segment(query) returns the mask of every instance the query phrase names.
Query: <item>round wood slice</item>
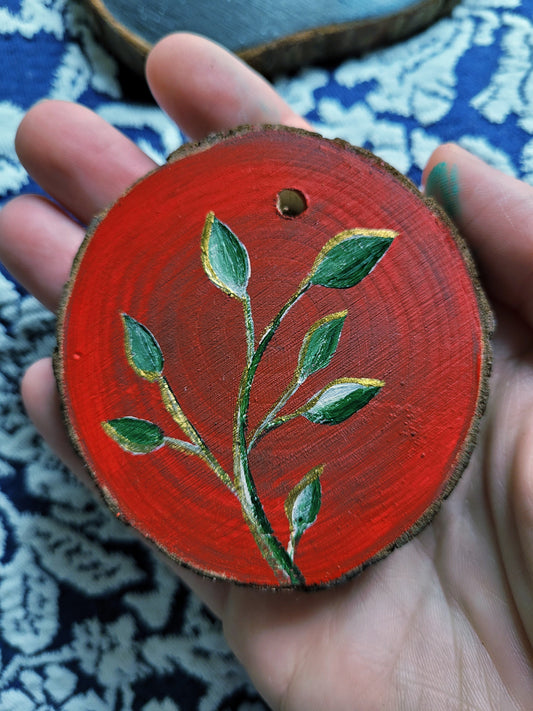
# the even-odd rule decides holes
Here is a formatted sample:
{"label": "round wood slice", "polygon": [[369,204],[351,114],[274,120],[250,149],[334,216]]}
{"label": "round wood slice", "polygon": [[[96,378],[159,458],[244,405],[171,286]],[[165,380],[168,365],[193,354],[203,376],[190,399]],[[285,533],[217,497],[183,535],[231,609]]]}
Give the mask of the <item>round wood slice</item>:
{"label": "round wood slice", "polygon": [[176,561],[208,576],[264,587],[322,587],[353,574],[406,541],[429,522],[467,464],[487,394],[491,316],[464,245],[443,213],[408,181],[374,155],[341,142],[282,127],[244,128],[177,151],[169,163],[138,182],[92,226],[76,259],[59,320],[56,374],[72,439],[111,508]]}
{"label": "round wood slice", "polygon": [[167,34],[177,31],[195,32],[213,39],[239,55],[258,70],[269,76],[281,71],[290,71],[310,63],[334,60],[363,53],[379,45],[400,40],[424,28],[451,10],[459,0],[338,0],[326,3],[321,0],[280,0],[274,3],[264,0],[230,0],[222,3],[218,0],[153,0],[149,3],[130,2],[126,0],[86,0],[96,19],[103,38],[113,52],[136,72],[143,73],[145,57],[153,44]]}

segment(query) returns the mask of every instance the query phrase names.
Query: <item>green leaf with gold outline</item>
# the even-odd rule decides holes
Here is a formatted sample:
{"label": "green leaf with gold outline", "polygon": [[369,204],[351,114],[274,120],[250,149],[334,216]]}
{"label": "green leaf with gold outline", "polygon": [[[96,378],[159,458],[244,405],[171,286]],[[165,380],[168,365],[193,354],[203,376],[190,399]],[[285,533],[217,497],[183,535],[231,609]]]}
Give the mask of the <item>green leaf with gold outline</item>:
{"label": "green leaf with gold outline", "polygon": [[329,384],[308,401],[297,413],[314,423],[334,425],[343,422],[365,406],[380,390],[385,383],[379,380],[362,378],[343,378],[334,381]]}
{"label": "green leaf with gold outline", "polygon": [[165,438],[163,432],[159,426],[149,421],[129,416],[115,419],[102,423],[102,426],[107,435],[128,452],[136,454],[146,454],[155,451],[165,444]]}
{"label": "green leaf with gold outline", "polygon": [[125,349],[128,362],[138,376],[152,382],[158,380],[162,374],[164,363],[163,355],[160,347],[157,341],[151,332],[143,325],[127,314],[123,313],[122,316],[125,334]]}
{"label": "green leaf with gold outline", "polygon": [[246,298],[248,281],[250,276],[250,262],[246,248],[229,227],[216,218],[212,211],[206,217],[201,240],[201,256],[204,269],[209,279],[219,288],[227,294],[242,301]]}
{"label": "green leaf with gold outline", "polygon": [[321,506],[322,492],[320,478],[325,465],[320,465],[310,470],[290,492],[285,502],[285,512],[290,526],[290,540],[288,548],[289,555],[293,560],[296,547],[302,535],[316,520]]}
{"label": "green leaf with gold outline", "polygon": [[353,287],[369,274],[387,251],[397,233],[391,230],[379,230],[354,229],[344,231],[329,240],[319,253],[314,263],[308,279],[311,284],[334,288],[344,289]]}
{"label": "green leaf with gold outline", "polygon": [[347,312],[346,310],[327,316],[315,322],[305,336],[300,350],[297,369],[297,379],[301,382],[314,373],[326,367],[331,360],[337,348]]}

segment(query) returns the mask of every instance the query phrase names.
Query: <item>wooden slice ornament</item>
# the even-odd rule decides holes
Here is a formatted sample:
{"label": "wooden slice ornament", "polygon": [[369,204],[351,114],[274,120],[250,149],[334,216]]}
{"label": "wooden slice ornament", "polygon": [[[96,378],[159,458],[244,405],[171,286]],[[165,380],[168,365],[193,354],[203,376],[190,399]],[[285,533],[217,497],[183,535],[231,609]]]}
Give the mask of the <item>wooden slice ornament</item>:
{"label": "wooden slice ornament", "polygon": [[306,132],[282,127],[246,128],[179,150],[168,163],[137,183],[92,225],[76,259],[59,320],[56,374],[72,439],[110,507],[174,560],[208,576],[263,587],[323,587],[353,574],[407,540],[429,522],[466,465],[485,402],[489,362],[490,314],[464,245],[443,213],[392,168],[368,152]]}
{"label": "wooden slice ornament", "polygon": [[149,3],[131,2],[127,0],[87,0],[87,4],[95,18],[103,40],[122,61],[139,73],[144,73],[144,61],[153,44],[169,33],[179,31],[198,33],[218,42],[239,55],[256,69],[269,76],[281,71],[294,70],[313,62],[324,62],[357,55],[384,44],[398,41],[423,29],[452,10],[459,0],[332,0],[326,3],[321,0],[280,0],[274,3],[269,0],[200,0],[153,0]]}

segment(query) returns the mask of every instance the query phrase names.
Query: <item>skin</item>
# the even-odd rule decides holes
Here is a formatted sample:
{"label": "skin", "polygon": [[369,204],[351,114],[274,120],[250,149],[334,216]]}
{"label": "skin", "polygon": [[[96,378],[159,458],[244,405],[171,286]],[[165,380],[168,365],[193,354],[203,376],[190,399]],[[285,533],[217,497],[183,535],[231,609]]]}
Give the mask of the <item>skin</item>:
{"label": "skin", "polygon": [[[454,196],[452,208],[459,228],[472,249],[497,317],[491,395],[478,446],[458,486],[431,525],[414,540],[350,582],[316,594],[274,594],[201,579],[186,570],[177,572],[222,620],[226,638],[272,709],[301,710],[371,711],[529,709],[533,695],[533,301],[533,189],[494,170],[456,146],[444,145],[432,155],[423,177],[443,162],[431,184],[453,174],[454,188],[441,184],[431,192]],[[132,183],[153,167],[151,160],[116,130],[82,106],[47,101],[34,107],[22,121],[16,140],[17,151],[26,169],[58,203],[83,223],[115,199]],[[264,80],[220,48],[196,36],[174,35],[158,44],[148,59],[147,76],[152,92],[163,109],[193,138],[244,123],[276,122],[305,127],[305,122],[291,111]],[[74,255],[83,237],[83,229],[50,201],[27,195],[11,201],[0,214],[0,258],[13,275],[50,308],[55,310]],[[28,369],[21,387],[26,408],[37,428],[65,462],[83,478],[83,470],[71,448],[62,425],[50,360],[41,360]]]}

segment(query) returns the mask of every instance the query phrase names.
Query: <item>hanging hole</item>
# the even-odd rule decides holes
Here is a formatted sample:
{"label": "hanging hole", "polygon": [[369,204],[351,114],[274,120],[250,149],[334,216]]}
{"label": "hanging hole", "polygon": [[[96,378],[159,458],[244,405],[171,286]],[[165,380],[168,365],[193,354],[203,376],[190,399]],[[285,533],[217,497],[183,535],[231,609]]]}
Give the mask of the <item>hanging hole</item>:
{"label": "hanging hole", "polygon": [[277,200],[277,208],[279,213],[284,217],[292,218],[301,215],[307,208],[307,202],[303,193],[295,189],[283,189],[278,193]]}

